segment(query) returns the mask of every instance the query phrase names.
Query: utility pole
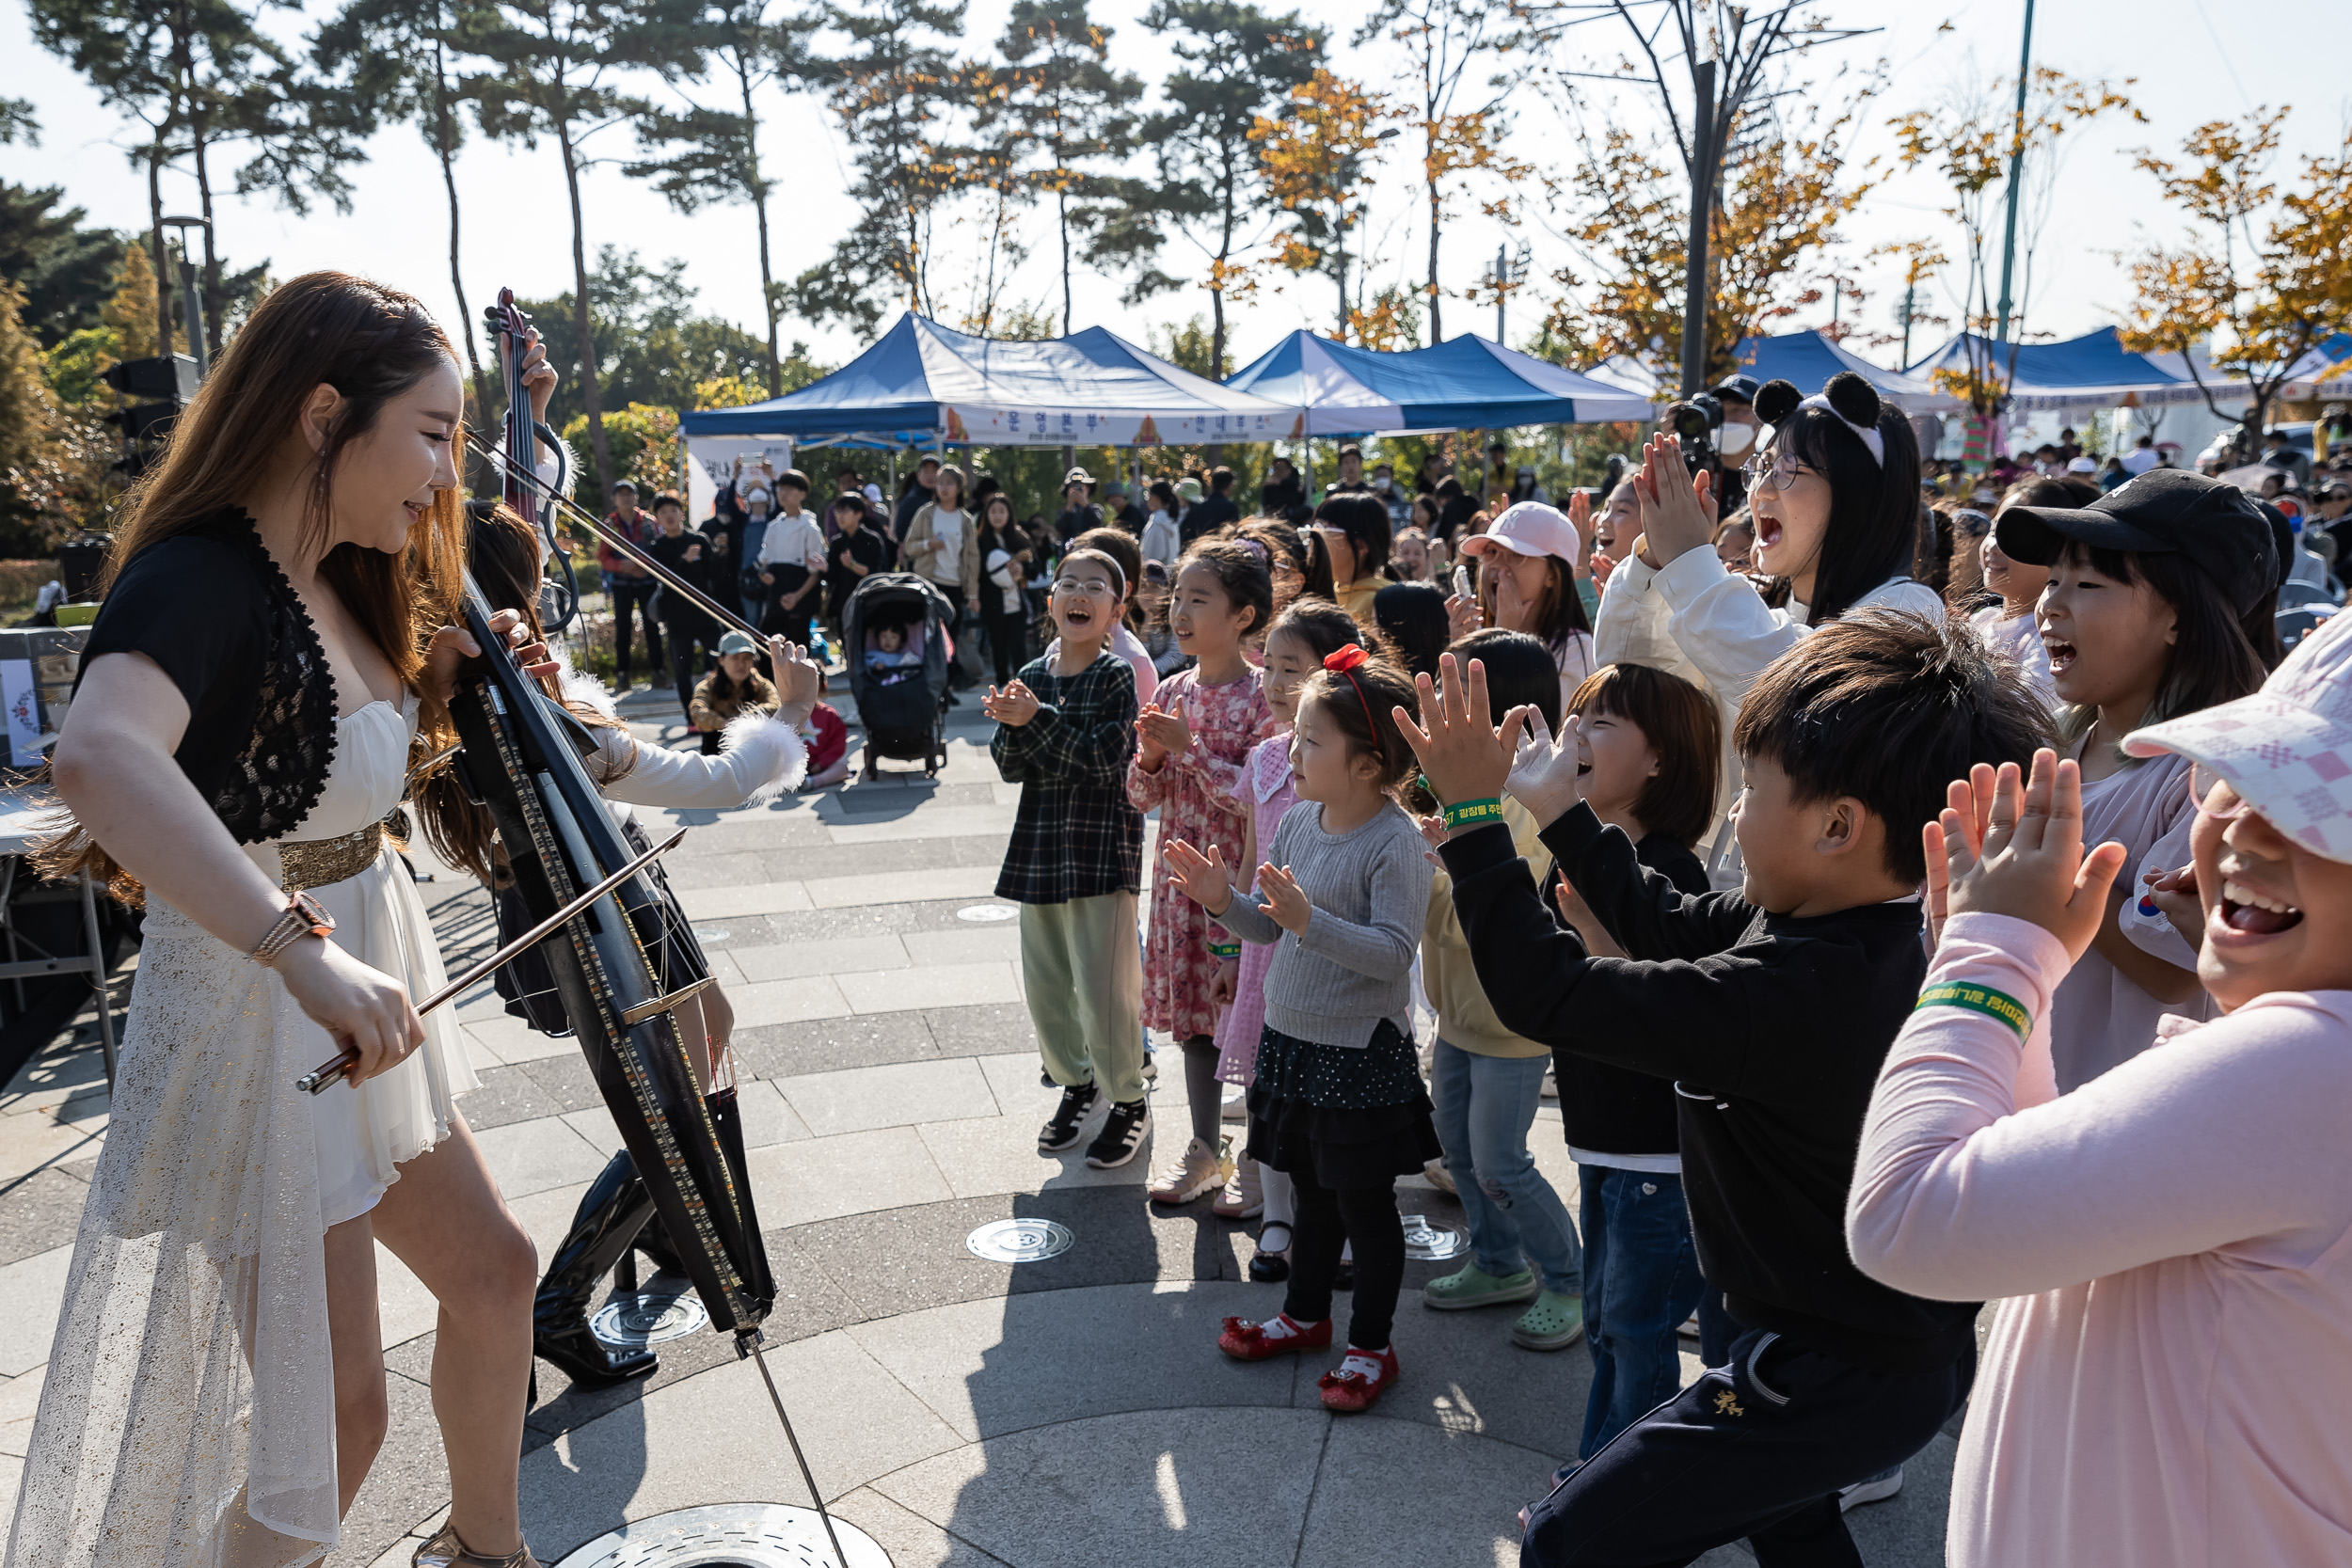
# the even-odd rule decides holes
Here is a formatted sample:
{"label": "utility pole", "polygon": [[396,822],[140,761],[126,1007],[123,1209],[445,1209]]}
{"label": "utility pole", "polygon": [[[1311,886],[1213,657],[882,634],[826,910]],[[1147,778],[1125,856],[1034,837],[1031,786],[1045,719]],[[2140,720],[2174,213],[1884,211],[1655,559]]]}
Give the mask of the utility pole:
{"label": "utility pole", "polygon": [[1899,317],[1902,331],[1899,365],[1907,371],[1911,363],[1908,351],[1914,315],[1915,308],[1915,283],[1907,282],[1905,293],[1899,310]]}
{"label": "utility pole", "polygon": [[1499,242],[1492,277],[1495,293],[1497,316],[1495,339],[1498,344],[1504,343],[1506,292],[1509,275],[1506,245]]}
{"label": "utility pole", "polygon": [[2023,40],[2016,103],[2011,158],[2008,182],[2005,231],[1996,341],[2008,342],[2012,306],[2011,291],[2022,164],[2025,148],[2025,119],[2029,81],[2034,0],[2026,0]]}
{"label": "utility pole", "polygon": [[[180,216],[161,218],[159,228],[173,228],[179,231],[180,256],[177,263],[183,285],[191,351],[197,364],[199,381],[210,373],[206,322],[203,315],[196,268],[190,260],[187,231],[191,227],[210,230],[209,221],[201,217]],[[158,270],[172,264],[169,257],[158,256]],[[167,358],[171,351],[167,340],[161,347]]]}
{"label": "utility pole", "polygon": [[1708,344],[1707,340],[1709,224],[1715,181],[1717,130],[1716,97],[1717,58],[1714,30],[1701,18],[1699,53],[1692,62],[1692,150],[1689,235],[1687,250],[1685,319],[1682,339],[1682,395],[1694,396],[1704,388]]}

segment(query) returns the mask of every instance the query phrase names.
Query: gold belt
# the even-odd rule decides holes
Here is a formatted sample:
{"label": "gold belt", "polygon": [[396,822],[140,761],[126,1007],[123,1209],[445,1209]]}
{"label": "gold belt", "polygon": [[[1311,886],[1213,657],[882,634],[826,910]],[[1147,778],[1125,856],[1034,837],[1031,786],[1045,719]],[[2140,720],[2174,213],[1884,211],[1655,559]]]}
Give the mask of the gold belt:
{"label": "gold belt", "polygon": [[344,880],[367,869],[379,858],[385,846],[385,826],[380,820],[354,832],[336,839],[281,844],[282,887],[289,892],[308,890]]}

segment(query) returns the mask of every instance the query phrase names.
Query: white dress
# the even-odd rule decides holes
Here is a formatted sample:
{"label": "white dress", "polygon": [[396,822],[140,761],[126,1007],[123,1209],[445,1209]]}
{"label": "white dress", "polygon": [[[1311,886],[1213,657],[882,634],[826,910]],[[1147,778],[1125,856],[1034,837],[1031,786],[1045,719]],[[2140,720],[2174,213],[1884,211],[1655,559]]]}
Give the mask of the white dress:
{"label": "white dress", "polygon": [[[399,1068],[356,1091],[340,1084],[312,1098],[294,1080],[337,1053],[331,1039],[296,1008],[276,974],[218,941],[164,901],[151,900],[111,1103],[111,1119],[77,1240],[8,1541],[7,1568],[292,1568],[322,1558],[338,1538],[333,1376],[326,1307],[323,1239],[326,1227],[371,1209],[408,1160],[448,1132],[453,1097],[475,1085],[452,1020],[426,1018],[427,1042]],[[429,922],[401,862],[388,851],[355,878],[311,890],[339,922],[333,941],[422,995],[444,981]],[[294,836],[304,842],[343,836],[384,816],[402,793],[414,698],[399,708],[381,701],[342,719],[326,790]],[[277,843],[246,849],[273,878],[280,872]]]}

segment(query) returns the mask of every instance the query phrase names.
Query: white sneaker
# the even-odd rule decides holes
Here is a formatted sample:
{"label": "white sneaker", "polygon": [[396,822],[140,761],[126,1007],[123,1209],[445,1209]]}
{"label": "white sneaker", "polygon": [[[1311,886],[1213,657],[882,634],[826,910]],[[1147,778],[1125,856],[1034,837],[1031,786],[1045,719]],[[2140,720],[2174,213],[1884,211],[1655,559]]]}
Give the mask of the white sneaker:
{"label": "white sneaker", "polygon": [[1903,1481],[1903,1468],[1898,1466],[1840,1489],[1839,1499],[1841,1513],[1858,1506],[1883,1500],[1895,1497],[1901,1489]]}
{"label": "white sneaker", "polygon": [[1213,1212],[1221,1218],[1238,1220],[1255,1217],[1263,1212],[1264,1205],[1260,1164],[1244,1156],[1235,1162],[1234,1173],[1212,1205]]}
{"label": "white sneaker", "polygon": [[1150,1202],[1166,1205],[1182,1205],[1224,1186],[1233,1174],[1233,1162],[1220,1148],[1213,1149],[1197,1136],[1189,1140],[1183,1150],[1147,1192]]}

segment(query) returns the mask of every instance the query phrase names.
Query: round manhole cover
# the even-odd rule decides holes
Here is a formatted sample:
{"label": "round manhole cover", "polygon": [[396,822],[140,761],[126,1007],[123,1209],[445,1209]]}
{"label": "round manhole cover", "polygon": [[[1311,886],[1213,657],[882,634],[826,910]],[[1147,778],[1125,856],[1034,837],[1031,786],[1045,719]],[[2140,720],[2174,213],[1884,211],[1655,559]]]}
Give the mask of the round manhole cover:
{"label": "round manhole cover", "polygon": [[1424,1215],[1406,1214],[1402,1216],[1405,1242],[1408,1258],[1428,1261],[1447,1260],[1462,1255],[1467,1249],[1467,1241],[1461,1233],[1447,1227],[1432,1225]]}
{"label": "round manhole cover", "polygon": [[1000,922],[1018,918],[1018,907],[1006,904],[983,904],[962,908],[957,911],[959,919],[969,922],[981,923]]}
{"label": "round manhole cover", "polygon": [[614,1296],[590,1319],[591,1333],[603,1343],[620,1349],[633,1349],[686,1337],[707,1326],[707,1312],[697,1296],[691,1291],[681,1294],[665,1291],[641,1291]]}
{"label": "round manhole cover", "polygon": [[869,1535],[836,1516],[833,1522],[849,1564],[836,1564],[820,1516],[812,1509],[772,1504],[744,1503],[705,1506],[673,1512],[627,1525],[566,1555],[554,1568],[891,1568],[887,1554]]}
{"label": "round manhole cover", "polygon": [[974,1230],[966,1239],[967,1250],[982,1259],[1010,1264],[1052,1259],[1069,1249],[1074,1238],[1072,1230],[1054,1221],[1031,1218],[1017,1218],[989,1223]]}

